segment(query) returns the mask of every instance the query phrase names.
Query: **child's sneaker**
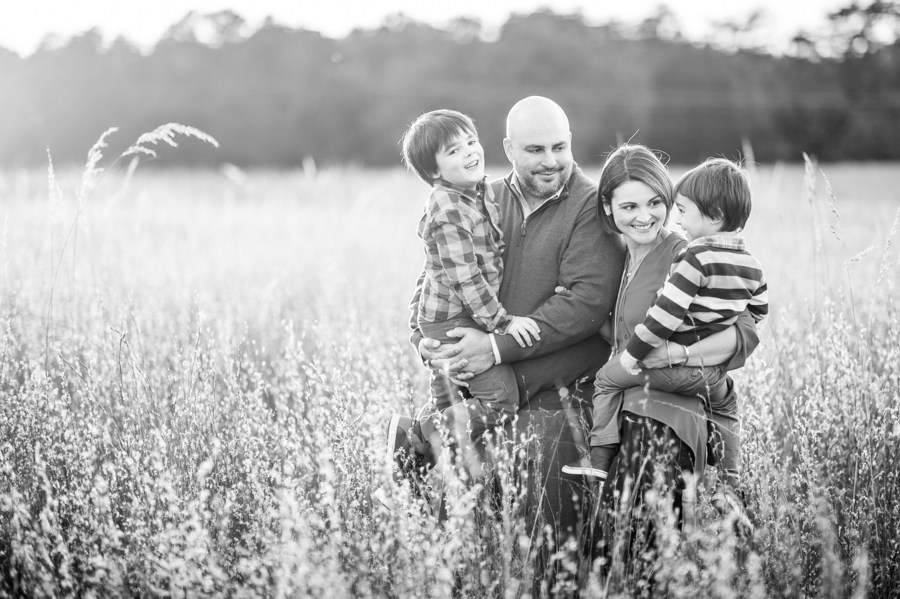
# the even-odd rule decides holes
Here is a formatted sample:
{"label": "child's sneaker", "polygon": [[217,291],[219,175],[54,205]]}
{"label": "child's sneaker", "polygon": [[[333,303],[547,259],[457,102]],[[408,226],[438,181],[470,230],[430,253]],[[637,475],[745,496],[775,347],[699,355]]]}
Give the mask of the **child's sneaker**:
{"label": "child's sneaker", "polygon": [[405,476],[419,470],[422,465],[420,455],[415,449],[410,438],[410,432],[413,427],[414,422],[412,418],[398,414],[393,414],[390,419],[387,432],[385,461],[395,475],[395,479],[398,483],[395,467],[399,471],[400,475]]}
{"label": "child's sneaker", "polygon": [[739,533],[753,533],[754,527],[747,514],[742,500],[730,485],[717,484],[716,493],[710,499],[711,504],[721,515],[726,516],[730,514],[734,514],[735,520],[735,526]]}
{"label": "child's sneaker", "polygon": [[565,465],[562,469],[563,473],[587,477],[596,478],[602,481],[607,479],[608,459],[603,447],[592,446],[589,454],[584,455],[578,460]]}
{"label": "child's sneaker", "polygon": [[[404,480],[408,481],[414,497],[421,499],[427,499],[427,489],[424,478],[427,466],[417,446],[421,444],[412,431],[417,423],[412,418],[393,413],[390,419],[387,432],[385,460],[395,483],[399,484]],[[386,483],[374,491],[372,496],[385,507],[391,510],[395,510],[390,483]]]}

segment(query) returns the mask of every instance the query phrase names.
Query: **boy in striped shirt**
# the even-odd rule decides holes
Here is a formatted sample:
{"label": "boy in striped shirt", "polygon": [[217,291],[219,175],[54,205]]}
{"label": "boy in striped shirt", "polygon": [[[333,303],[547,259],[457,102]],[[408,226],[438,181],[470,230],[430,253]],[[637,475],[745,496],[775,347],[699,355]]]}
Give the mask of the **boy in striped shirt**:
{"label": "boy in striped shirt", "polygon": [[[651,388],[689,396],[700,395],[707,399],[710,416],[714,423],[727,422],[712,443],[727,484],[733,488],[737,485],[740,445],[738,427],[727,424],[737,422],[737,407],[733,401],[726,405],[727,377],[722,365],[697,368],[681,366],[659,369],[640,369],[637,364],[653,349],[671,341],[687,347],[732,325],[746,308],[758,324],[768,313],[767,290],[760,263],[746,251],[744,240],[740,234],[751,212],[751,195],[748,177],[736,164],[725,159],[710,159],[685,174],[675,185],[675,203],[678,209],[677,221],[686,233],[689,243],[674,261],[668,278],[642,324],[637,326],[624,351],[612,358],[597,375],[593,400],[594,415],[615,413],[620,391],[626,388],[648,384]],[[617,443],[591,448],[591,474],[604,479],[618,448]],[[596,417],[592,429],[598,433],[609,423]]]}

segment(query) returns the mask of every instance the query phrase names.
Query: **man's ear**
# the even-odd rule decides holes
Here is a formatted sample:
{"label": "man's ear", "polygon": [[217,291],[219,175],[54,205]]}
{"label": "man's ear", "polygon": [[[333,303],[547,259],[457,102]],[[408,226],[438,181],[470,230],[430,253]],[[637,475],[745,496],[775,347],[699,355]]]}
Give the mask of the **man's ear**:
{"label": "man's ear", "polygon": [[508,138],[504,138],[503,143],[504,150],[507,157],[510,163],[514,163],[513,156],[513,149],[511,140]]}

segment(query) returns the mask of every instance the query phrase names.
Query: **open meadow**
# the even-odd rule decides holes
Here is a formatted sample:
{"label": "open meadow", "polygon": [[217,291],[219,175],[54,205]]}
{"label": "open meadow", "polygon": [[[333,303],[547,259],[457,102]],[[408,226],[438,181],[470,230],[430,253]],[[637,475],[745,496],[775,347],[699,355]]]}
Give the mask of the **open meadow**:
{"label": "open meadow", "polygon": [[[541,539],[512,508],[481,531],[459,509],[445,526],[415,511],[388,512],[371,504],[370,492],[387,477],[381,457],[385,420],[393,411],[411,412],[426,399],[427,373],[407,342],[407,305],[423,259],[415,228],[427,189],[403,170],[212,171],[139,169],[132,175],[110,173],[79,201],[80,170],[61,170],[50,185],[46,171],[0,172],[0,596],[331,597],[523,597],[530,591],[529,553]],[[743,472],[755,534],[743,540],[728,532],[701,494],[698,521],[681,535],[665,535],[655,593],[675,597],[891,597],[900,586],[900,325],[898,321],[900,170],[897,164],[836,164],[819,167],[775,164],[752,169],[755,204],[745,237],[766,270],[772,313],[760,328],[762,343],[744,370],[737,373],[744,425]],[[630,596],[627,588],[594,579],[585,596]]]}

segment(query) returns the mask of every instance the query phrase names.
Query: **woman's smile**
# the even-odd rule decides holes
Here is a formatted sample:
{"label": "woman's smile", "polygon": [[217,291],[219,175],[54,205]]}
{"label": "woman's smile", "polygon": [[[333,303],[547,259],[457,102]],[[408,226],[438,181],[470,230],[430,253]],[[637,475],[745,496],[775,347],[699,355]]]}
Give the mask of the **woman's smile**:
{"label": "woman's smile", "polygon": [[614,221],[618,229],[624,234],[629,247],[634,247],[654,242],[666,220],[667,210],[664,202],[652,188],[640,181],[627,181],[616,188],[609,203]]}

